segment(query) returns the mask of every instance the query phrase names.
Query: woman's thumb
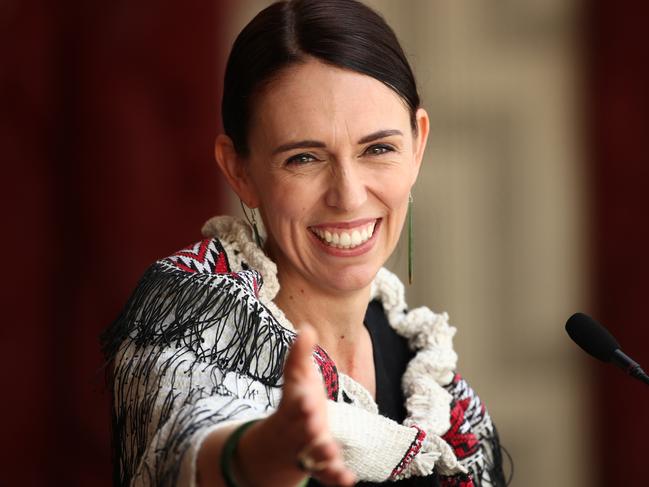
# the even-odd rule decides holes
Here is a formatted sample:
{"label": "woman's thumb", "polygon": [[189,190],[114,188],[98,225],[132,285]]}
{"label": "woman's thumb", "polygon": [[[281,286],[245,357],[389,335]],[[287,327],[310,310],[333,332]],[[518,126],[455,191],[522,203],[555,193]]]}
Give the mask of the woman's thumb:
{"label": "woman's thumb", "polygon": [[285,365],[284,374],[287,379],[296,379],[305,378],[313,369],[313,365],[312,356],[314,348],[317,343],[317,334],[314,328],[308,324],[303,324],[300,328],[296,339],[290,349]]}

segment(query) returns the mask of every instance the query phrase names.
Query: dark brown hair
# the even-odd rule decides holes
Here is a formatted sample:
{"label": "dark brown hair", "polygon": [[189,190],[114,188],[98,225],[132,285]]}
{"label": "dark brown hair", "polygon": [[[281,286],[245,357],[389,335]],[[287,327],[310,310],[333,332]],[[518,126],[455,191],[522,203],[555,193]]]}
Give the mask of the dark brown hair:
{"label": "dark brown hair", "polygon": [[382,17],[373,10],[356,0],[289,0],[275,3],[263,10],[243,29],[234,42],[226,67],[222,105],[222,116],[225,133],[232,139],[238,153],[245,156],[248,152],[247,138],[252,105],[255,95],[282,70],[292,65],[304,62],[310,57],[316,58],[324,63],[370,76],[382,82],[399,95],[409,109],[412,128],[416,131],[415,113],[420,104],[414,76],[403,51],[394,33]]}

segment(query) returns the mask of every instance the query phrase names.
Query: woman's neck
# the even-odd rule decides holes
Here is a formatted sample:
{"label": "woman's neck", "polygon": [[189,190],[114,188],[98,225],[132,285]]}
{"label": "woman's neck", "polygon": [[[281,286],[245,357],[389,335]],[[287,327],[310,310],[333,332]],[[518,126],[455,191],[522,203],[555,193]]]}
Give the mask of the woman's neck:
{"label": "woman's neck", "polygon": [[311,283],[298,277],[284,275],[280,272],[278,276],[280,284],[280,290],[274,301],[298,330],[302,324],[307,323],[314,327],[318,334],[318,344],[329,353],[336,362],[348,362],[352,360],[356,349],[367,337],[367,331],[363,324],[369,298],[370,289],[369,285],[362,289],[343,293],[330,292],[315,286]]}

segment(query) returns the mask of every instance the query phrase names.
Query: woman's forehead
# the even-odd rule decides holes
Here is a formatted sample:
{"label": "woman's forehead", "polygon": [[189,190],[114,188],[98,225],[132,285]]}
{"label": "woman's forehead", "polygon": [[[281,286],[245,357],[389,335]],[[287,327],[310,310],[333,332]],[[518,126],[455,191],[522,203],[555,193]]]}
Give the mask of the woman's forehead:
{"label": "woman's forehead", "polygon": [[346,133],[354,139],[387,128],[401,129],[404,134],[410,124],[409,111],[404,101],[392,90],[379,81],[369,76],[314,61],[290,67],[268,84],[256,98],[252,112],[251,137],[260,136],[271,139],[301,137],[338,137]]}

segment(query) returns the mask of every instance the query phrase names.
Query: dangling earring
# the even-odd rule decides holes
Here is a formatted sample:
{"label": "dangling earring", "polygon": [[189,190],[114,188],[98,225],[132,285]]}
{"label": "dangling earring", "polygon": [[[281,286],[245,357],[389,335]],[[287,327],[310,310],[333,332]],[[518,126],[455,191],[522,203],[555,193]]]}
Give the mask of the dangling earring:
{"label": "dangling earring", "polygon": [[413,198],[411,193],[409,193],[408,208],[407,212],[408,250],[408,280],[409,284],[412,284],[413,276]]}
{"label": "dangling earring", "polygon": [[252,227],[255,240],[259,248],[263,248],[261,239],[257,224],[255,213],[254,209],[250,209],[252,217],[249,217],[248,213],[244,204],[242,200],[240,200],[242,210],[247,221]]}

